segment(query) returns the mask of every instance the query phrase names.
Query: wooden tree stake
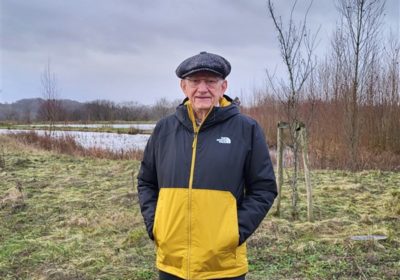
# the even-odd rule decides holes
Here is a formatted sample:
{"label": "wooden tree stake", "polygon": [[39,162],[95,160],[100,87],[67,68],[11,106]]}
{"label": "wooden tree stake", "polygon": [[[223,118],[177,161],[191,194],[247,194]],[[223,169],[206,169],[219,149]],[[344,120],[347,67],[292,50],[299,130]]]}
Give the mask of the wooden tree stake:
{"label": "wooden tree stake", "polygon": [[308,220],[309,222],[313,222],[314,218],[313,219],[312,192],[312,188],[310,175],[308,157],[308,143],[306,131],[306,128],[303,126],[300,131],[301,137],[302,152],[304,169],[306,186],[307,196],[307,214]]}
{"label": "wooden tree stake", "polygon": [[281,195],[283,180],[283,129],[289,126],[288,125],[288,124],[284,122],[280,122],[278,123],[277,136],[277,182],[278,190],[277,203],[276,201],[277,207],[276,212],[276,216],[280,217],[280,211]]}

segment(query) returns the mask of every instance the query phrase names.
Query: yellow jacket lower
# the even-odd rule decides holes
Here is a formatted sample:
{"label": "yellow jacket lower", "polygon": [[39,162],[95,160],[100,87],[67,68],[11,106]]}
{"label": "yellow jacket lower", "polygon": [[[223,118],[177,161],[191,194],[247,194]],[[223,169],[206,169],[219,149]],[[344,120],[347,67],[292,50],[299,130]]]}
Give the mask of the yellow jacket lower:
{"label": "yellow jacket lower", "polygon": [[[230,192],[225,191],[202,189],[172,188],[162,188],[159,194],[153,230],[154,239],[157,246],[157,267],[161,270],[175,275],[184,279],[210,279],[232,277],[244,274],[248,271],[246,252],[246,242],[239,246],[239,234],[236,204],[236,200]],[[190,213],[190,215],[182,215],[182,213]]]}

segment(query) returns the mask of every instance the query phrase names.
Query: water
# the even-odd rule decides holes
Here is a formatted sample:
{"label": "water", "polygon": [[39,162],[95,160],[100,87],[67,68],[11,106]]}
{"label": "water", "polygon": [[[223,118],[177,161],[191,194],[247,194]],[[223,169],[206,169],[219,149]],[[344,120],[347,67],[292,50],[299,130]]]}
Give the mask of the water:
{"label": "water", "polygon": [[[128,150],[135,149],[139,149],[144,150],[145,147],[150,135],[146,134],[134,134],[136,135],[111,133],[95,132],[67,131],[52,131],[52,137],[72,136],[76,142],[86,148],[94,147],[106,149],[114,151]],[[0,134],[17,133],[24,132],[28,132],[31,130],[14,130],[0,129]],[[39,135],[44,135],[47,131],[39,130],[34,131]]]}

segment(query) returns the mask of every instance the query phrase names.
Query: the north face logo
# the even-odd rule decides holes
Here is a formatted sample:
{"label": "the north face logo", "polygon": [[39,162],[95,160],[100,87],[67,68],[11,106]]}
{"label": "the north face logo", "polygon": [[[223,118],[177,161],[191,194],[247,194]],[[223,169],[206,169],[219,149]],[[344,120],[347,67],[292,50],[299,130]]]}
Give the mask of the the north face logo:
{"label": "the north face logo", "polygon": [[228,137],[222,137],[218,139],[215,140],[222,144],[231,144],[231,139]]}

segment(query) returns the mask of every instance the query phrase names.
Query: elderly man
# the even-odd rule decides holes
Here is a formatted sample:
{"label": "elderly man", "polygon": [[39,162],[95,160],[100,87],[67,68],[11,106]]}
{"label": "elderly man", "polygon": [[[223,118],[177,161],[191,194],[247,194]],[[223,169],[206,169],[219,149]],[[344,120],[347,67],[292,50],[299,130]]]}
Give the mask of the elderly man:
{"label": "elderly man", "polygon": [[177,107],[176,113],[159,121],[146,147],[138,178],[138,189],[141,210],[149,236],[155,242],[157,249],[156,265],[160,272],[160,279],[244,279],[248,269],[246,253],[246,240],[256,229],[272,205],[277,193],[274,173],[264,135],[256,121],[240,113],[237,105],[233,103],[231,98],[223,94],[227,89],[226,76],[230,73],[231,65],[226,59],[216,54],[202,52],[183,61],[176,70],[177,77],[181,78],[180,85],[186,97],[182,104]]}

